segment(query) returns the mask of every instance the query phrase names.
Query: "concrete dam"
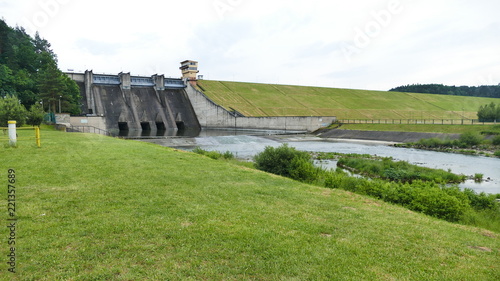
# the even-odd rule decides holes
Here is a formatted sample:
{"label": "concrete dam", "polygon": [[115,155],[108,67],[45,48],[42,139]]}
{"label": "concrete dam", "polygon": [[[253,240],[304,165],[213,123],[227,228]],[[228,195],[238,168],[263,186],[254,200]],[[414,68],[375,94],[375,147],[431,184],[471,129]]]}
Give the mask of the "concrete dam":
{"label": "concrete dam", "polygon": [[108,131],[114,134],[125,131],[144,131],[142,132],[173,130],[198,130],[202,128],[233,129],[254,129],[310,132],[329,125],[337,119],[335,117],[303,116],[269,117],[247,117],[237,113],[229,111],[217,104],[193,86],[196,81],[187,79],[166,78],[162,75],[154,75],[150,77],[132,76],[128,73],[121,73],[114,75],[94,74],[91,70],[84,73],[65,73],[79,85],[82,98],[81,107],[86,116],[70,117],[67,125],[75,128],[92,127]]}
{"label": "concrete dam", "polygon": [[71,118],[71,125],[76,126],[88,125],[111,131],[141,130],[145,131],[156,130],[167,130],[200,129],[196,115],[184,90],[186,84],[180,79],[165,78],[161,75],[155,75],[151,77],[134,77],[127,73],[121,73],[117,75],[102,75],[94,74],[89,70],[82,74],[68,74],[80,87],[82,99],[82,111],[86,113],[86,118]]}

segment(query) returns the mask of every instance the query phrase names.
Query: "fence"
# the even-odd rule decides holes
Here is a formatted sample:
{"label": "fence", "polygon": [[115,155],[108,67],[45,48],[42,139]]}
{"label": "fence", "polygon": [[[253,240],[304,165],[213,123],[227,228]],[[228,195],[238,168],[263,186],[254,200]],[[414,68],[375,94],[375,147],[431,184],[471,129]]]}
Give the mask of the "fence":
{"label": "fence", "polygon": [[71,126],[66,129],[67,133],[68,132],[91,133],[98,134],[109,136],[113,136],[112,135],[109,131],[95,127],[91,126]]}
{"label": "fence", "polygon": [[[17,140],[22,140],[20,141],[29,140],[35,140],[35,142],[36,146],[40,148],[41,146],[41,139],[40,128],[38,127],[19,127],[17,128],[16,129],[16,142],[15,146],[17,146]],[[0,136],[0,142],[6,140],[10,142],[11,140],[8,134],[9,127],[0,127],[0,130],[2,130],[2,134]],[[24,136],[24,134],[23,133],[20,137],[17,132],[19,130],[23,131],[24,130],[34,130],[34,136],[30,137]]]}
{"label": "fence", "polygon": [[338,119],[337,122],[344,124],[418,124],[441,125],[477,125],[496,124],[496,122],[481,122],[476,119]]}

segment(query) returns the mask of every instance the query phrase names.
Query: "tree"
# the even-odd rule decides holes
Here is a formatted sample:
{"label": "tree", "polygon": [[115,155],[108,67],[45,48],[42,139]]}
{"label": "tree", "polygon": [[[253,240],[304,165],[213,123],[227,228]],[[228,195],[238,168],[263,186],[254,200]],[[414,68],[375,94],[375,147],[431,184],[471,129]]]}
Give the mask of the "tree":
{"label": "tree", "polygon": [[488,105],[480,106],[477,115],[480,122],[491,122],[500,120],[500,106],[497,107],[493,102]]}
{"label": "tree", "polygon": [[56,112],[56,106],[60,100],[67,100],[66,94],[64,92],[66,86],[63,75],[54,63],[41,71],[38,80],[38,87],[40,92],[40,96],[42,100],[47,102],[49,111]]}
{"label": "tree", "polygon": [[45,113],[41,105],[42,104],[36,104],[32,105],[26,115],[27,117],[27,124],[33,126],[40,126],[40,125],[43,121]]}
{"label": "tree", "polygon": [[22,105],[17,97],[9,95],[5,97],[0,98],[0,126],[5,128],[8,124],[8,120],[13,120],[17,121],[16,125],[19,127],[25,124],[26,118],[26,108]]}
{"label": "tree", "polygon": [[57,112],[59,101],[61,101],[62,110],[74,114],[80,114],[80,100],[79,89],[75,82],[70,79],[57,68],[57,56],[51,49],[50,43],[41,37],[37,32],[33,38],[21,27],[11,28],[0,18],[0,96],[15,95],[26,108],[43,100],[44,105],[47,105],[50,111]]}

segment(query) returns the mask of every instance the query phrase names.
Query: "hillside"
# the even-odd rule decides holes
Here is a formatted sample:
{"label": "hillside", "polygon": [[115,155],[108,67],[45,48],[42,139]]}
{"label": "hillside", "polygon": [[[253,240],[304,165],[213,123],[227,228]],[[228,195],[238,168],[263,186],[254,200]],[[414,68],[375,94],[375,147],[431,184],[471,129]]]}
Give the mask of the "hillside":
{"label": "hillside", "polygon": [[336,116],[340,119],[477,119],[477,112],[480,106],[490,103],[498,99],[486,98],[454,96],[392,92],[297,86],[201,80],[198,82],[206,96],[227,109],[234,109],[248,116]]}
{"label": "hillside", "polygon": [[[66,133],[42,130],[42,148],[38,149],[29,141],[20,141],[17,149],[0,146],[0,169],[6,187],[9,169],[15,170],[17,228],[15,233],[17,262],[15,274],[7,272],[6,258],[10,251],[5,238],[0,244],[0,280],[325,280],[500,280],[500,243],[499,234],[476,228],[449,223],[379,201],[340,190],[328,189],[308,185],[233,164],[150,144],[95,135]],[[3,222],[7,217],[7,187],[0,191]],[[8,227],[1,227],[0,236],[8,238]]]}

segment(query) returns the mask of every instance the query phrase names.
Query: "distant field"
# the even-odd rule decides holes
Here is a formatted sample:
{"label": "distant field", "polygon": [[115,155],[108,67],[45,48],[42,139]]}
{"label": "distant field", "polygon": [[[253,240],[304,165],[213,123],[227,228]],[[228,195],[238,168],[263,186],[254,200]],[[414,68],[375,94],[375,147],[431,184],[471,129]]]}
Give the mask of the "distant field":
{"label": "distant field", "polygon": [[198,82],[205,94],[215,102],[228,109],[233,108],[247,116],[335,116],[339,119],[470,119],[477,119],[476,114],[479,106],[490,103],[499,99],[425,94],[344,89],[249,83],[202,80]]}

